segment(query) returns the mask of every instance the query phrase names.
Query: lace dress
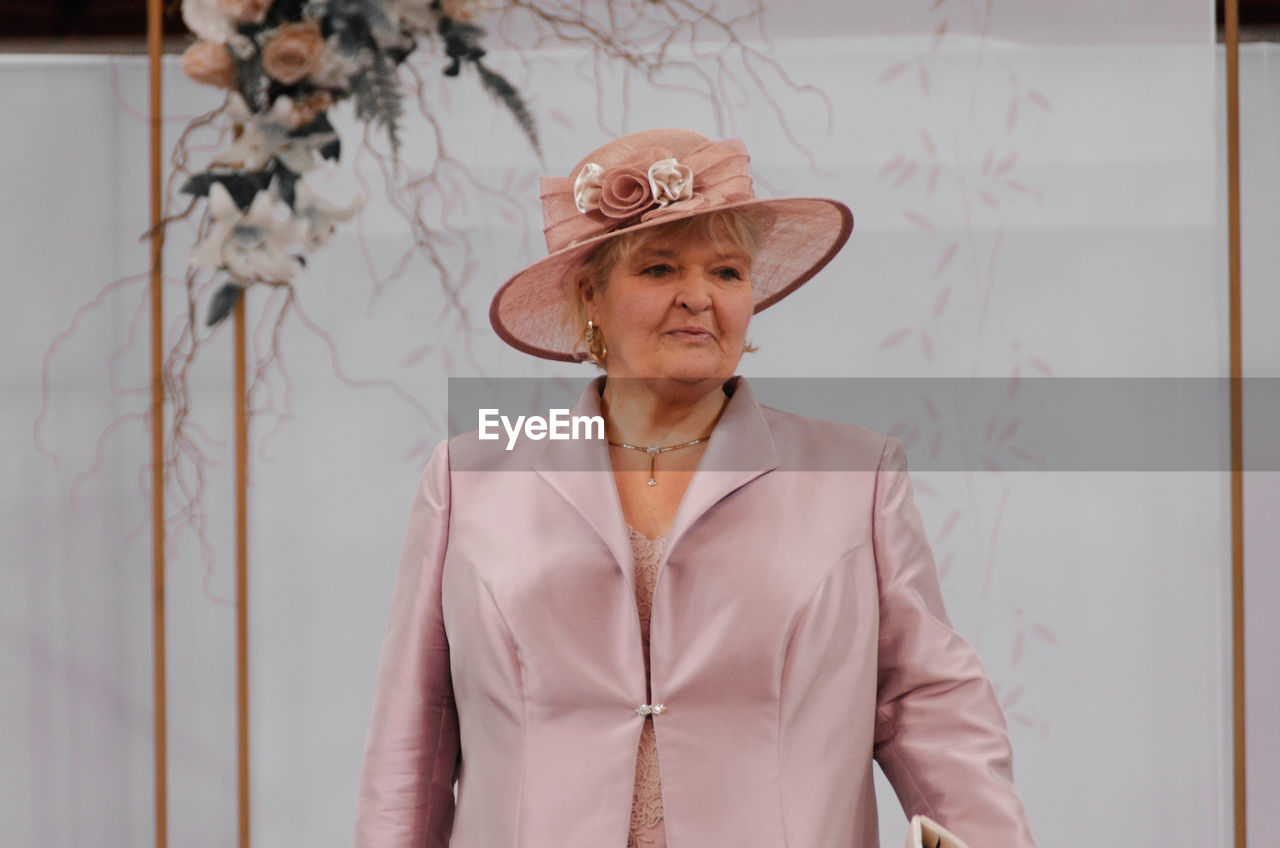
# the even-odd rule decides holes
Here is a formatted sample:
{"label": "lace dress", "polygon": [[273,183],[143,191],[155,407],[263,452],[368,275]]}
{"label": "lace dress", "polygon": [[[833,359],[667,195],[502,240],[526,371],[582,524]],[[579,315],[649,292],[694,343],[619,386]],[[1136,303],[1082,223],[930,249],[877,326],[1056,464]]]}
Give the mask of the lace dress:
{"label": "lace dress", "polygon": [[[628,848],[665,848],[661,792],[653,718],[652,714],[645,719],[638,750],[635,787],[632,806]],[[635,562],[635,592],[640,621],[646,680],[649,676],[649,626],[652,596],[659,562],[665,543],[666,535],[651,540],[628,526]]]}

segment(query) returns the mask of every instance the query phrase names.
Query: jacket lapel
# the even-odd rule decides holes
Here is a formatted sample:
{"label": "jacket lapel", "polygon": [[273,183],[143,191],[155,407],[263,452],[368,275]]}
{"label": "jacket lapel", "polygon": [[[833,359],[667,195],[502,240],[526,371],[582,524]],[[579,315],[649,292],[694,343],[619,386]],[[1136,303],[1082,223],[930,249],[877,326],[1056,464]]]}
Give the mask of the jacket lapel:
{"label": "jacket lapel", "polygon": [[697,469],[682,499],[668,534],[662,558],[664,564],[679,543],[681,537],[703,515],[728,495],[760,476],[779,467],[779,460],[770,427],[754,394],[746,380],[735,376],[730,384],[732,395],[714,429]]}
{"label": "jacket lapel", "polygon": [[[758,477],[778,467],[779,461],[769,425],[755,396],[745,379],[735,378],[730,383],[732,394],[716,425],[699,464],[682,499],[664,545],[662,562],[666,561],[684,533],[720,500]],[[605,542],[622,571],[628,586],[634,590],[634,569],[633,554],[609,460],[607,444],[602,440],[546,440],[532,468],[578,511]],[[598,377],[589,384],[570,413],[574,415],[600,416],[600,390],[605,377]]]}
{"label": "jacket lapel", "polygon": [[[607,443],[603,440],[546,440],[533,465],[534,470],[574,507],[605,542],[620,568],[629,587],[634,590],[634,568],[633,555],[610,462]],[[605,379],[602,375],[590,382],[571,411],[571,415],[600,416],[600,390]]]}

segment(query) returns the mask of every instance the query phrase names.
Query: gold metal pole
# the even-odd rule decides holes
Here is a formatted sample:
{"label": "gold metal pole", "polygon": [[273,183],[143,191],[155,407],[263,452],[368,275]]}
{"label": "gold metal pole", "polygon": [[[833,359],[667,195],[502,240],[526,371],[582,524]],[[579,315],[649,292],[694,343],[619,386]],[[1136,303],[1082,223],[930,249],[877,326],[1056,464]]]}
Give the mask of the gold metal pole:
{"label": "gold metal pole", "polygon": [[1247,848],[1245,694],[1244,538],[1242,375],[1240,185],[1238,0],[1224,0],[1226,54],[1229,274],[1229,334],[1231,431],[1232,585],[1233,741],[1234,828],[1236,848]]}
{"label": "gold metal pole", "polygon": [[158,226],[163,216],[162,124],[162,0],[147,0],[147,17],[149,60],[149,116],[151,259],[150,295],[151,365],[150,388],[152,519],[152,576],[155,832],[156,848],[167,848],[167,738],[165,580],[164,416],[163,353],[163,229]]}
{"label": "gold metal pole", "polygon": [[235,511],[236,531],[236,636],[237,704],[239,848],[249,848],[250,842],[248,678],[247,491],[248,469],[248,418],[246,390],[246,291],[237,302],[234,312],[235,340],[235,449],[236,479]]}

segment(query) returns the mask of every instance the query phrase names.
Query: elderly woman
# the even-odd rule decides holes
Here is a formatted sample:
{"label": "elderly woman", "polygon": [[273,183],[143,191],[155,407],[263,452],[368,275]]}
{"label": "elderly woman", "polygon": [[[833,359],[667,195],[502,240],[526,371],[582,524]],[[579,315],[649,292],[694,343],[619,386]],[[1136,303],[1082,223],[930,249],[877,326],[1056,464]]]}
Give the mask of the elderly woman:
{"label": "elderly woman", "polygon": [[853,227],[847,206],[824,198],[754,198],[743,145],[680,130],[654,130],[622,137],[591,153],[565,178],[542,181],[548,256],[517,274],[495,295],[490,316],[499,336],[520,350],[548,359],[593,361],[603,368],[572,412],[604,418],[605,440],[524,440],[508,452],[468,434],[440,444],[422,478],[407,534],[376,686],[358,805],[357,848],[595,848],[666,845],[675,848],[871,848],[879,843],[871,761],[878,761],[909,815],[922,814],[974,848],[1035,848],[1012,778],[1010,745],[1001,709],[977,655],[949,624],[900,442],[862,428],[805,418],[760,405],[738,370],[751,317],[811,278],[843,246]]}

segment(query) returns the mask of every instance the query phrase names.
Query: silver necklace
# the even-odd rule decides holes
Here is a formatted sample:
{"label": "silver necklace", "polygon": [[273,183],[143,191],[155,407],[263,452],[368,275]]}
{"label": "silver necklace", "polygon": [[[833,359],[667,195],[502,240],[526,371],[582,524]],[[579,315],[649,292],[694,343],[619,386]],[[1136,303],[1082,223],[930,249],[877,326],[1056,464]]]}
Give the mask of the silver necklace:
{"label": "silver necklace", "polygon": [[663,453],[691,446],[706,441],[710,438],[710,433],[708,435],[678,444],[666,446],[640,446],[611,441],[607,444],[646,453],[650,456],[650,479],[646,482],[650,486],[658,485],[655,477],[655,465],[657,455]]}

